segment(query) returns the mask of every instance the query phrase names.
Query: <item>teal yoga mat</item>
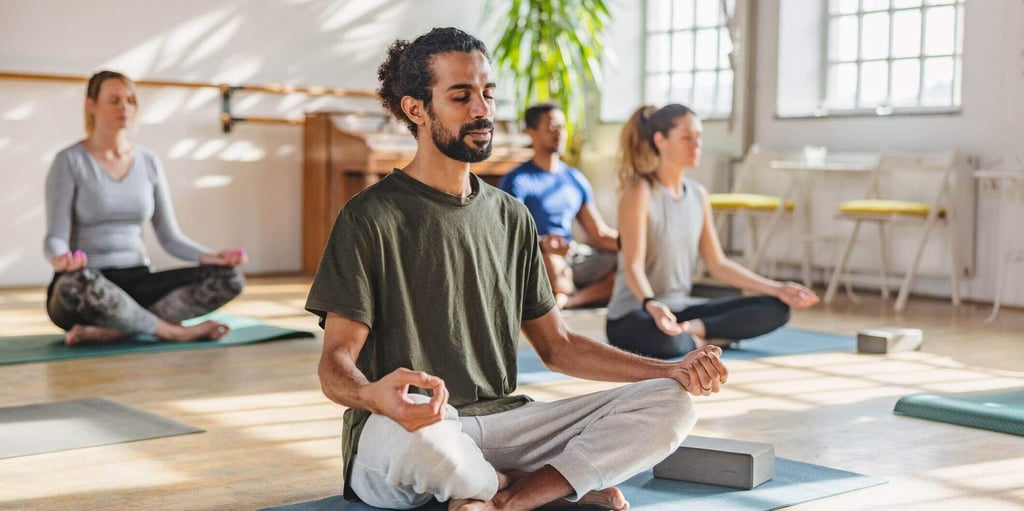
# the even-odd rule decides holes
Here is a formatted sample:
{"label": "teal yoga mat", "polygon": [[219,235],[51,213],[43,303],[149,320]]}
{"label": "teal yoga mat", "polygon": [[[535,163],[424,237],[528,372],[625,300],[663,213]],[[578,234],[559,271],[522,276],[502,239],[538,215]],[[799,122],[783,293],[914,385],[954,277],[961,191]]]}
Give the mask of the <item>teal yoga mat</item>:
{"label": "teal yoga mat", "polygon": [[[760,511],[773,510],[885,483],[885,480],[859,474],[782,458],[776,458],[775,478],[751,490],[739,490],[730,488],[654,478],[651,471],[643,472],[619,486],[630,503],[630,511],[677,511],[686,509],[724,511]],[[263,511],[372,511],[380,509],[362,503],[345,501],[340,495],[324,499],[270,508]],[[448,508],[437,503],[418,508],[424,510],[441,510]],[[580,510],[576,507],[552,508],[543,509],[555,511]]]}
{"label": "teal yoga mat", "polygon": [[947,395],[921,394],[906,396],[900,399],[895,406],[894,413],[930,420],[1024,436],[1024,389],[969,395]]}
{"label": "teal yoga mat", "polygon": [[[740,360],[809,353],[839,351],[856,352],[856,342],[854,337],[831,334],[801,329],[785,327],[762,336],[742,341],[738,344],[738,348],[724,349],[722,359],[727,360]],[[523,385],[564,380],[570,377],[549,371],[531,348],[525,347],[518,352],[518,384]]]}
{"label": "teal yoga mat", "polygon": [[201,341],[185,343],[161,342],[151,336],[141,335],[128,339],[106,344],[67,346],[63,343],[64,335],[43,335],[0,338],[0,365],[34,362],[96,357],[151,352],[216,348],[221,347],[286,339],[313,338],[314,334],[310,332],[290,329],[269,325],[255,318],[217,313],[213,313],[186,321],[186,325],[212,319],[226,324],[232,328],[225,337],[216,341]]}

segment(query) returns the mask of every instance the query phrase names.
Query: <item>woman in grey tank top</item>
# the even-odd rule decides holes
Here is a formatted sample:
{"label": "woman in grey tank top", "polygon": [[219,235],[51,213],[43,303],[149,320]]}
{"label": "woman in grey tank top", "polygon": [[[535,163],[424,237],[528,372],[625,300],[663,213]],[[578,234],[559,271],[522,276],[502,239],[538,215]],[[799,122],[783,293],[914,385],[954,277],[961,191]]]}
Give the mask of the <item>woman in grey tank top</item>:
{"label": "woman in grey tank top", "polygon": [[[608,312],[606,332],[611,344],[632,352],[660,358],[678,357],[711,341],[731,342],[758,336],[781,327],[788,321],[791,307],[807,307],[817,303],[818,298],[813,291],[793,282],[778,282],[759,276],[725,257],[714,228],[706,190],[698,183],[685,177],[687,171],[698,165],[701,147],[701,122],[691,110],[683,105],[672,104],[659,109],[648,105],[638,109],[624,127],[621,139],[622,159],[620,177],[624,191],[619,205],[620,259]],[[702,258],[712,276],[728,284],[761,295],[705,301],[691,297],[692,276],[698,257]]]}
{"label": "woman in grey tank top", "polygon": [[[212,320],[185,328],[180,321],[212,311],[239,294],[245,279],[235,267],[246,261],[244,250],[213,252],[183,235],[178,228],[162,166],[155,154],[131,144],[128,133],[137,113],[135,85],[128,78],[117,72],[102,71],[92,76],[87,87],[85,110],[87,138],[57,153],[46,180],[47,229],[43,251],[56,272],[47,293],[47,311],[52,321],[67,331],[66,344],[105,342],[135,334],[150,334],[167,341],[187,341],[222,338],[228,327]],[[161,246],[172,255],[188,261],[198,261],[201,266],[151,273],[142,238],[143,222],[151,221]]]}

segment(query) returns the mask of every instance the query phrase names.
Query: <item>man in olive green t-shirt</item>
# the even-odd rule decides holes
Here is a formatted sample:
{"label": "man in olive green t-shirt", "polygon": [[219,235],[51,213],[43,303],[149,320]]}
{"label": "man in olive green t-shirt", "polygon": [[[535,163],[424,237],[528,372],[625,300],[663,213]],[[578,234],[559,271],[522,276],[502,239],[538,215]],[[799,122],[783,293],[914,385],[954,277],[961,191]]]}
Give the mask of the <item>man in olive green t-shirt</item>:
{"label": "man in olive green t-shirt", "polygon": [[[711,395],[728,379],[717,347],[709,346],[693,352],[679,362],[658,361],[629,354],[568,330],[555,304],[540,255],[533,218],[521,203],[469,173],[470,165],[490,156],[495,87],[486,48],[479,40],[455,28],[438,28],[412,41],[396,41],[379,70],[383,106],[406,124],[418,141],[418,152],[410,163],[352,199],[337,217],[305,307],[320,316],[325,336],[319,374],[325,396],[347,407],[344,420],[345,495],[379,507],[408,509],[436,499],[455,509],[531,509],[562,498],[617,509],[629,506],[616,485],[670,455],[697,420],[688,394]],[[634,383],[604,392],[544,404],[513,393],[516,389],[516,351],[520,328],[549,368],[580,378]]]}

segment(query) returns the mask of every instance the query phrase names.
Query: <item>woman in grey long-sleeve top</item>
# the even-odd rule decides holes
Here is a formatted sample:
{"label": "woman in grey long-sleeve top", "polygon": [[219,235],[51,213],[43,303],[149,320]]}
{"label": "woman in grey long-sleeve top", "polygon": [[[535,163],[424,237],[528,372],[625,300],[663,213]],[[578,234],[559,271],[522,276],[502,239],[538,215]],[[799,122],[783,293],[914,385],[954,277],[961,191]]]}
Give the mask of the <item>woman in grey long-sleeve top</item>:
{"label": "woman in grey long-sleeve top", "polygon": [[[221,338],[227,331],[227,326],[210,320],[187,328],[179,324],[182,320],[212,311],[240,294],[245,281],[236,267],[247,260],[243,250],[212,251],[183,235],[176,221],[163,168],[158,158],[146,149],[132,145],[127,134],[138,112],[134,83],[120,73],[101,71],[90,78],[85,105],[87,138],[57,153],[46,180],[47,231],[43,251],[56,271],[47,294],[47,311],[52,321],[67,331],[66,344],[105,342],[141,332],[169,341],[189,341]],[[160,244],[171,255],[201,265],[162,272],[151,272],[142,237],[143,222],[151,221]]]}

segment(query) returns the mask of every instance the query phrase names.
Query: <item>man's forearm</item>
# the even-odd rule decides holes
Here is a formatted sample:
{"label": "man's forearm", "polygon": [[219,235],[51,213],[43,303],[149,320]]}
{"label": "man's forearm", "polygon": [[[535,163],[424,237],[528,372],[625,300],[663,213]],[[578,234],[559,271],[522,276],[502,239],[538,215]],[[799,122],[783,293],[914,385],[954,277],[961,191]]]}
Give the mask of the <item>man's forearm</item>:
{"label": "man's forearm", "polygon": [[350,357],[336,353],[331,356],[322,358],[318,370],[323,394],[332,401],[347,407],[364,409],[375,412],[372,402],[367,397],[363,391],[370,385],[369,381],[357,367]]}
{"label": "man's forearm", "polygon": [[600,381],[621,382],[632,382],[652,379],[673,377],[673,371],[677,369],[677,364],[636,355],[602,343],[577,333],[571,332],[568,337],[568,341],[563,345],[553,349],[545,363],[555,370],[574,377]]}

